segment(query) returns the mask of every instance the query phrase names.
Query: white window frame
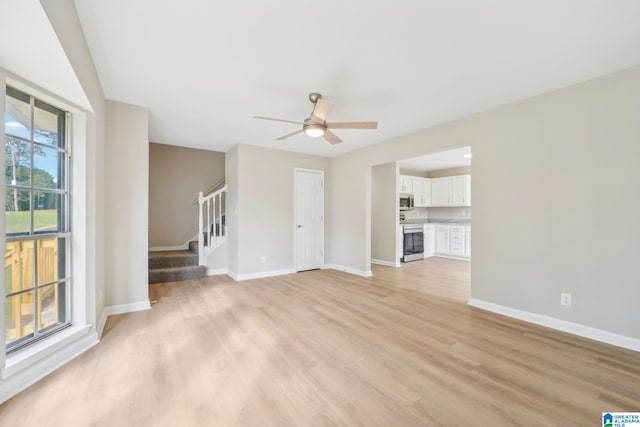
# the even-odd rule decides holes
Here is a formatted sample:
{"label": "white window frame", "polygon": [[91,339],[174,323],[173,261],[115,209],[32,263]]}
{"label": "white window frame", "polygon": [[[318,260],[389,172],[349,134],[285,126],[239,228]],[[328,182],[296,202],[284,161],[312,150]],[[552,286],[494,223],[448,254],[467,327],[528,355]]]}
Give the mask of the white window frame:
{"label": "white window frame", "polygon": [[[32,338],[22,337],[13,342],[11,348],[5,347],[8,354],[19,350],[60,331],[62,329],[72,325],[70,316],[72,299],[70,294],[72,289],[71,264],[71,242],[70,223],[71,211],[69,190],[71,183],[70,171],[71,169],[70,134],[67,124],[70,120],[70,114],[52,105],[29,93],[20,90],[15,96],[25,95],[29,97],[31,112],[31,120],[35,119],[33,109],[42,104],[56,108],[64,117],[62,146],[51,148],[63,156],[62,187],[48,191],[61,196],[59,209],[63,216],[62,229],[52,233],[36,234],[34,221],[36,208],[32,199],[30,206],[30,228],[27,234],[20,234],[9,236],[5,235],[6,241],[25,242],[34,242],[33,275],[34,282],[30,288],[21,290],[20,293],[33,292],[34,306],[34,329]],[[44,284],[38,285],[36,241],[49,238],[65,239],[64,252],[64,279],[56,278],[56,283],[52,286],[58,286],[62,284],[65,288],[62,298],[64,299],[64,319],[62,323],[41,329],[38,328],[38,319],[40,314],[37,302],[39,289],[50,284]],[[35,160],[31,159],[30,171],[31,177],[28,187],[22,186],[13,187],[20,191],[28,191],[33,195],[39,190],[34,181],[34,170]],[[36,146],[48,148],[46,144],[41,144],[35,141],[34,134],[36,124],[31,122],[31,136],[28,143],[31,147],[32,157]],[[10,87],[16,92],[17,89],[7,85],[5,95],[6,97]],[[5,190],[10,190],[5,184]]]}
{"label": "white window frame", "polygon": [[[55,369],[98,343],[98,335],[96,331],[95,234],[95,222],[90,220],[88,214],[95,215],[95,194],[90,194],[88,190],[95,182],[95,171],[89,153],[87,137],[89,129],[95,133],[95,121],[89,119],[90,112],[67,101],[38,86],[31,83],[0,68],[0,114],[4,120],[6,88],[7,85],[33,96],[60,109],[68,112],[67,123],[68,150],[73,159],[69,171],[71,178],[69,191],[71,200],[70,206],[71,218],[71,270],[69,276],[73,278],[70,289],[71,300],[70,326],[46,338],[7,354],[5,343],[5,330],[3,322],[0,328],[0,342],[4,344],[0,348],[0,403],[32,384]],[[5,299],[4,275],[0,275],[0,298]],[[0,133],[0,146],[4,147],[6,143],[3,129]],[[0,321],[4,322],[4,304],[0,304]],[[5,246],[5,233],[0,233],[0,246]],[[0,205],[5,204],[5,192],[0,192]],[[5,167],[4,155],[0,157],[0,170]],[[4,229],[4,216],[0,224]]]}

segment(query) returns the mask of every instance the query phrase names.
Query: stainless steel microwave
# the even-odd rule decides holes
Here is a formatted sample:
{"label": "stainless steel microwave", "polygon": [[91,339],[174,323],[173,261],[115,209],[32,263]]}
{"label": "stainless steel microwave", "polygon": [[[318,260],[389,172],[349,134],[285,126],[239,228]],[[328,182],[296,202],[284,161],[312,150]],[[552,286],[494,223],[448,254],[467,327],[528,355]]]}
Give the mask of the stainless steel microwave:
{"label": "stainless steel microwave", "polygon": [[402,193],[400,194],[399,203],[399,207],[400,211],[404,211],[411,210],[414,208],[414,197],[412,194],[406,193]]}

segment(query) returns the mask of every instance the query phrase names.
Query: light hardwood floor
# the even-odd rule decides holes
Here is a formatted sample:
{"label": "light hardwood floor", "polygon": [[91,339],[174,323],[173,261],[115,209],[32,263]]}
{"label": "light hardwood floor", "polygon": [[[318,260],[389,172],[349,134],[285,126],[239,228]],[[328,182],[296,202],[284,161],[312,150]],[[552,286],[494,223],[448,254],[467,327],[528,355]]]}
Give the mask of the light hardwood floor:
{"label": "light hardwood floor", "polygon": [[509,425],[542,426],[601,425],[601,411],[640,411],[640,354],[565,334],[475,309],[466,305],[469,294],[469,264],[463,261],[434,258],[408,264],[399,269],[374,266],[375,278],[363,278],[332,270],[309,272],[237,283],[223,276],[185,282],[151,285],[151,298],[159,300],[152,310],[110,317],[100,344],[0,407],[0,426],[335,426]]}

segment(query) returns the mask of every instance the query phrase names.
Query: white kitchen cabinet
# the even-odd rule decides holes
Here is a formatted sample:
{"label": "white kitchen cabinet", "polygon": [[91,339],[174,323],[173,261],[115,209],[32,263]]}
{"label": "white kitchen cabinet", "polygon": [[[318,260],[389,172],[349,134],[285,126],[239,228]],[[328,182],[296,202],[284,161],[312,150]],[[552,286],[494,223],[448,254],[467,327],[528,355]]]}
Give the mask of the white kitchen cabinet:
{"label": "white kitchen cabinet", "polygon": [[451,201],[453,206],[471,206],[470,193],[470,175],[464,175],[460,176],[455,176],[451,178]]}
{"label": "white kitchen cabinet", "polygon": [[451,184],[450,179],[446,178],[439,178],[431,180],[431,194],[432,200],[431,205],[435,207],[442,206],[449,206],[451,198]]}
{"label": "white kitchen cabinet", "polygon": [[413,185],[414,181],[414,177],[410,176],[400,175],[399,178],[400,183],[399,188],[399,192],[401,193],[405,193],[414,194],[414,190]]}
{"label": "white kitchen cabinet", "polygon": [[465,257],[471,258],[471,230],[470,226],[466,226],[468,227],[465,227]]}
{"label": "white kitchen cabinet", "polygon": [[423,231],[424,241],[423,239],[424,245],[424,256],[425,258],[433,256],[435,252],[436,240],[436,236],[435,232],[436,228],[434,224],[424,224]]}
{"label": "white kitchen cabinet", "polygon": [[441,254],[449,254],[450,247],[449,230],[449,225],[437,224],[436,227],[436,245],[435,252]]}
{"label": "white kitchen cabinet", "polygon": [[470,193],[471,182],[470,175],[457,176],[432,179],[431,186],[432,206],[436,207],[449,206],[471,206]]}
{"label": "white kitchen cabinet", "polygon": [[432,206],[431,201],[431,180],[427,178],[414,177],[413,181],[414,199],[414,207],[428,207]]}
{"label": "white kitchen cabinet", "polygon": [[449,250],[449,254],[451,255],[463,257],[465,253],[465,233],[464,226],[451,225],[449,229],[450,230],[449,235],[450,239]]}
{"label": "white kitchen cabinet", "polygon": [[456,257],[463,258],[470,258],[470,226],[451,224],[435,224],[435,255]]}

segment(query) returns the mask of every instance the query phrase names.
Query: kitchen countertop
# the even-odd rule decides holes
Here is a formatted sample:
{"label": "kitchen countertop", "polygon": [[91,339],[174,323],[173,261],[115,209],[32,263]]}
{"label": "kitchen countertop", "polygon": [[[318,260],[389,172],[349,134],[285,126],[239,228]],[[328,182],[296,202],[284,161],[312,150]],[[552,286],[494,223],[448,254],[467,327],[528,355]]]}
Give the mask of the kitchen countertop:
{"label": "kitchen countertop", "polygon": [[471,224],[471,219],[456,219],[434,218],[410,218],[400,222],[400,224],[419,224],[430,223],[451,224],[464,224],[466,225]]}

